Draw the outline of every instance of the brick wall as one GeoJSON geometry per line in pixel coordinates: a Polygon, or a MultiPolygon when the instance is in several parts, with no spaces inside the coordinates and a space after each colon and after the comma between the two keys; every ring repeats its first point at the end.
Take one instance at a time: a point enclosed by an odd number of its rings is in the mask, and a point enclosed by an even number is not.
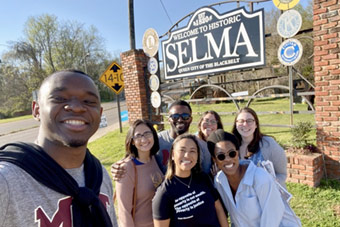
{"type": "Polygon", "coordinates": [[[150,101],[150,97],[151,91],[148,86],[148,79],[150,75],[147,71],[147,63],[149,58],[144,54],[143,50],[131,50],[120,54],[121,58],[123,71],[124,75],[124,84],[126,103],[128,111],[129,124],[131,125],[136,119],[146,119],[154,121],[160,121],[160,116],[155,115],[155,109],[151,106],[150,101]]]}
{"type": "Polygon", "coordinates": [[[314,0],[314,21],[313,25],[314,31],[314,57],[315,87],[315,100],[316,110],[315,117],[317,128],[317,144],[319,149],[325,154],[326,174],[330,178],[340,179],[340,93],[340,19],[340,0],[314,0]]]}
{"type": "Polygon", "coordinates": [[[309,155],[303,155],[287,152],[287,182],[302,183],[313,187],[317,187],[320,183],[321,179],[323,175],[323,162],[322,155],[316,153],[309,155]]]}

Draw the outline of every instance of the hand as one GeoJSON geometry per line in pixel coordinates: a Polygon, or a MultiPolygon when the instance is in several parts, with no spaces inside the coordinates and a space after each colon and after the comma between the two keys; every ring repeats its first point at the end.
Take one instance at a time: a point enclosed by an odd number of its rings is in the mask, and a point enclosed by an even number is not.
{"type": "Polygon", "coordinates": [[[112,178],[114,181],[118,181],[124,177],[126,172],[126,170],[123,164],[128,161],[126,160],[128,159],[123,159],[111,165],[111,170],[112,178]]]}
{"type": "Polygon", "coordinates": [[[211,168],[210,171],[213,177],[214,176],[215,176],[220,169],[217,167],[216,163],[213,163],[211,168]]]}

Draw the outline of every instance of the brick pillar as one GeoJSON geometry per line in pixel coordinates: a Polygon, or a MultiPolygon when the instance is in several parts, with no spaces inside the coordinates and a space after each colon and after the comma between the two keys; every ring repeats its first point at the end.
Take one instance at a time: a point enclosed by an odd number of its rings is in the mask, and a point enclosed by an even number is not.
{"type": "Polygon", "coordinates": [[[121,54],[121,59],[124,76],[124,84],[126,103],[128,111],[129,124],[131,125],[136,119],[147,119],[153,121],[160,121],[160,116],[155,116],[156,110],[151,106],[150,99],[151,91],[148,86],[148,79],[150,75],[147,70],[147,63],[149,58],[144,54],[143,50],[130,50],[121,54]]]}
{"type": "Polygon", "coordinates": [[[315,87],[315,100],[316,110],[315,117],[317,128],[317,144],[319,149],[325,154],[326,174],[330,178],[340,179],[340,88],[340,28],[340,0],[314,0],[314,16],[313,20],[314,38],[314,55],[315,87]]]}

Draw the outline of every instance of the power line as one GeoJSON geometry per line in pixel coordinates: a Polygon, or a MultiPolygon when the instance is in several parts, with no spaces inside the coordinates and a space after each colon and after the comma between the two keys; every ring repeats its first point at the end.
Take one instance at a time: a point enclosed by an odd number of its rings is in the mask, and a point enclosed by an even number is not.
{"type": "Polygon", "coordinates": [[[168,13],[162,1],[163,0],[160,0],[160,2],[169,20],[172,26],[173,23],[170,18],[168,13]]]}

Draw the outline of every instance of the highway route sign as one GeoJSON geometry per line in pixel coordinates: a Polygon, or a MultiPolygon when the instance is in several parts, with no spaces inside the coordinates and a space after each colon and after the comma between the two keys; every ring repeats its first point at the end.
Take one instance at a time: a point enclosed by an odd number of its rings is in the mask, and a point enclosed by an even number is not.
{"type": "Polygon", "coordinates": [[[118,94],[123,90],[124,86],[124,80],[122,67],[116,62],[114,60],[110,65],[104,72],[100,77],[100,81],[102,82],[115,92],[117,94],[118,94]]]}
{"type": "Polygon", "coordinates": [[[299,40],[295,39],[287,39],[281,44],[278,50],[278,58],[282,64],[287,66],[291,66],[297,63],[301,58],[303,53],[303,49],[301,44],[299,40]]]}

